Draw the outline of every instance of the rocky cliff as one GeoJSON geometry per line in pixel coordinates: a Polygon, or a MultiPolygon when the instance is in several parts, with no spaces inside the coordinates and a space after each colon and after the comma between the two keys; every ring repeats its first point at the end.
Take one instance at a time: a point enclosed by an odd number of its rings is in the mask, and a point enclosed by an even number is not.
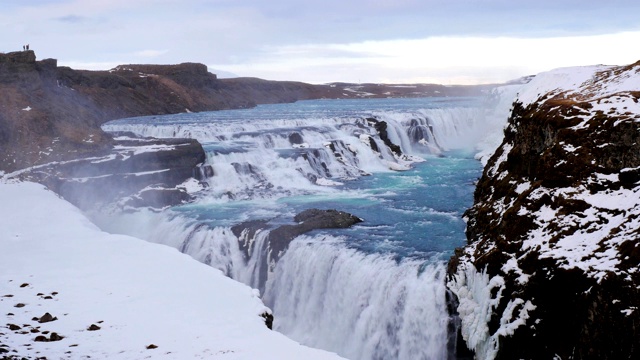
{"type": "Polygon", "coordinates": [[[112,146],[111,137],[100,130],[100,124],[113,119],[142,115],[161,114],[249,107],[259,103],[293,101],[301,99],[322,97],[313,85],[289,82],[270,82],[248,79],[225,82],[218,80],[215,75],[208,72],[205,65],[190,63],[174,65],[122,65],[108,71],[86,71],[57,66],[56,60],[50,59],[37,61],[33,51],[0,54],[0,90],[4,96],[0,100],[0,143],[4,151],[0,156],[0,169],[7,172],[53,161],[67,160],[96,151],[104,151],[112,146]]]}
{"type": "Polygon", "coordinates": [[[458,250],[450,263],[449,289],[457,296],[461,333],[468,347],[474,350],[478,359],[640,359],[640,62],[628,66],[616,67],[603,66],[561,69],[539,75],[522,88],[514,104],[502,144],[489,161],[477,186],[473,207],[466,213],[468,246],[458,250]]]}
{"type": "MultiPolygon", "coordinates": [[[[126,77],[100,72],[87,75],[80,71],[57,67],[56,61],[52,59],[37,61],[33,50],[0,55],[0,130],[0,175],[25,179],[45,184],[79,207],[86,208],[112,203],[128,197],[127,205],[160,207],[188,200],[190,196],[185,186],[179,187],[192,176],[205,157],[201,144],[191,140],[166,140],[115,138],[99,129],[101,124],[108,119],[137,112],[154,112],[171,111],[149,103],[150,99],[135,91],[126,77]]],[[[173,73],[167,75],[194,87],[194,81],[208,81],[206,68],[190,64],[172,67],[173,73]]],[[[158,72],[169,72],[169,68],[157,68],[158,72]]]]}

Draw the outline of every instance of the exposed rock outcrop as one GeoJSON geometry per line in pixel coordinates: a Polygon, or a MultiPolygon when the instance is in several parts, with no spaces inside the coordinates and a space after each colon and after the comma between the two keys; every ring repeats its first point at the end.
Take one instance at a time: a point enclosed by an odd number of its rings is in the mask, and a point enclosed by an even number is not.
{"type": "MultiPolygon", "coordinates": [[[[367,118],[366,121],[372,124],[378,133],[380,138],[391,151],[397,156],[402,156],[402,151],[400,147],[392,142],[389,138],[387,131],[387,122],[379,120],[375,118],[367,118]]],[[[372,144],[372,148],[376,151],[377,145],[375,149],[372,144]]]]}
{"type": "Polygon", "coordinates": [[[189,139],[169,139],[135,138],[120,136],[113,140],[114,145],[111,150],[72,160],[45,164],[26,170],[17,176],[44,184],[70,202],[83,209],[90,209],[117,203],[121,206],[161,208],[191,201],[193,198],[189,191],[195,187],[183,183],[193,181],[198,189],[198,181],[192,177],[205,160],[205,154],[202,147],[197,141],[189,139]]]}
{"type": "Polygon", "coordinates": [[[473,207],[466,213],[468,245],[451,259],[449,288],[458,298],[462,337],[480,359],[640,359],[640,182],[640,62],[629,66],[562,69],[539,75],[522,89],[514,105],[503,142],[487,165],[476,189],[473,207]]]}
{"type": "Polygon", "coordinates": [[[248,242],[252,241],[258,231],[271,229],[268,240],[268,247],[273,260],[277,261],[294,238],[308,232],[319,229],[332,229],[347,228],[363,221],[361,218],[345,212],[336,210],[331,210],[307,209],[296,215],[293,220],[296,224],[287,224],[276,226],[271,225],[268,220],[257,220],[241,223],[234,226],[231,229],[235,236],[245,241],[241,245],[249,257],[249,246],[248,242]]]}
{"type": "Polygon", "coordinates": [[[0,171],[9,172],[49,162],[67,160],[107,150],[112,144],[111,137],[100,130],[98,118],[95,114],[95,107],[87,97],[69,88],[60,85],[55,60],[36,61],[33,51],[0,54],[0,71],[0,108],[0,171]]]}
{"type": "Polygon", "coordinates": [[[240,242],[240,247],[243,251],[246,259],[252,258],[255,251],[259,251],[261,256],[265,257],[266,261],[261,261],[262,267],[257,270],[259,286],[265,285],[270,267],[275,265],[279,259],[283,256],[292,240],[298,236],[319,229],[336,229],[347,228],[363,221],[361,218],[345,212],[334,210],[307,209],[296,215],[293,220],[296,224],[273,224],[268,220],[256,220],[245,222],[235,225],[231,229],[240,242]],[[258,248],[257,235],[263,231],[266,237],[261,243],[262,248],[258,248]]]}
{"type": "Polygon", "coordinates": [[[271,231],[269,235],[270,247],[274,261],[277,261],[284,252],[292,240],[299,235],[318,229],[332,229],[347,228],[355,224],[362,222],[363,220],[356,216],[342,211],[331,210],[307,209],[293,217],[296,224],[292,225],[282,225],[271,231]]]}

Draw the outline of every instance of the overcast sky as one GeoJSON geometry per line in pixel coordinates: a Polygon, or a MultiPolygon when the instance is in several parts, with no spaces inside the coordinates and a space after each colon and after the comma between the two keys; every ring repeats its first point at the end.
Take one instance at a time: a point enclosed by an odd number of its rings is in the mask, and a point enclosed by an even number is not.
{"type": "Polygon", "coordinates": [[[28,42],[39,58],[58,58],[59,64],[84,69],[109,69],[119,64],[201,62],[213,69],[273,80],[298,80],[312,83],[345,82],[430,83],[457,84],[500,82],[562,66],[601,64],[627,64],[640,60],[640,0],[273,0],[0,0],[0,52],[18,51],[28,42]]]}

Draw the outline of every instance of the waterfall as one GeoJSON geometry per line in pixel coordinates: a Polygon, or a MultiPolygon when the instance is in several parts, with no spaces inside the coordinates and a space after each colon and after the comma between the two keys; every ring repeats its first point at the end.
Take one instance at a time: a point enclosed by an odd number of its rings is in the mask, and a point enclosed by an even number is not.
{"type": "Polygon", "coordinates": [[[344,246],[344,241],[321,235],[314,237],[302,236],[292,243],[286,254],[278,263],[274,273],[267,283],[264,299],[277,315],[274,327],[297,341],[314,347],[330,349],[350,359],[396,359],[403,360],[426,359],[447,359],[447,326],[448,318],[445,301],[445,287],[443,281],[445,270],[443,264],[412,260],[397,261],[391,257],[371,254],[367,255],[344,246]]]}
{"type": "MultiPolygon", "coordinates": [[[[345,184],[371,174],[409,170],[419,162],[452,149],[473,148],[484,135],[482,111],[471,107],[448,107],[404,111],[386,110],[338,116],[327,114],[249,116],[231,115],[252,113],[208,113],[127,119],[105,124],[103,128],[124,137],[127,131],[141,136],[195,138],[203,144],[208,157],[199,177],[208,184],[196,203],[160,213],[142,211],[126,214],[113,214],[111,219],[96,220],[103,229],[128,234],[173,247],[241,282],[261,291],[264,302],[275,311],[275,329],[304,344],[333,351],[350,359],[446,359],[452,355],[447,351],[449,316],[447,312],[444,263],[439,255],[400,256],[393,252],[356,250],[350,243],[354,239],[331,232],[314,232],[294,238],[282,256],[271,254],[269,243],[270,228],[249,229],[239,233],[232,226],[245,221],[284,222],[292,210],[283,208],[278,200],[311,195],[317,198],[337,198],[360,189],[350,189],[345,184]]],[[[375,233],[376,224],[370,224],[371,235],[380,237],[397,236],[391,229],[375,233]]],[[[397,190],[389,188],[381,196],[383,202],[397,190]]],[[[425,207],[415,203],[414,211],[424,211],[425,207]]],[[[394,246],[391,238],[389,248],[394,246]]]]}
{"type": "Polygon", "coordinates": [[[190,115],[196,117],[187,123],[184,116],[178,116],[171,121],[161,121],[147,117],[121,120],[103,125],[106,131],[135,133],[140,136],[165,137],[192,137],[203,143],[207,156],[207,164],[213,176],[207,177],[209,198],[231,200],[262,199],[328,192],[323,187],[339,185],[346,181],[377,172],[409,170],[417,162],[424,161],[423,156],[431,154],[437,155],[447,150],[458,148],[470,148],[479,141],[481,113],[477,108],[456,107],[441,109],[425,109],[410,112],[374,111],[369,117],[339,116],[331,117],[227,119],[223,121],[206,120],[207,113],[190,115]]]}
{"type": "Polygon", "coordinates": [[[398,259],[392,255],[366,254],[348,247],[345,238],[322,234],[311,236],[301,235],[293,241],[282,258],[275,265],[266,250],[268,231],[246,232],[238,239],[228,227],[210,227],[176,215],[149,213],[128,214],[110,224],[100,224],[115,232],[123,232],[135,223],[136,235],[153,242],[165,244],[176,248],[197,260],[220,270],[230,277],[261,290],[265,304],[273,310],[275,316],[274,329],[306,345],[329,350],[353,360],[397,359],[402,360],[429,359],[447,359],[447,327],[449,319],[446,308],[445,267],[442,262],[426,259],[398,259]]]}

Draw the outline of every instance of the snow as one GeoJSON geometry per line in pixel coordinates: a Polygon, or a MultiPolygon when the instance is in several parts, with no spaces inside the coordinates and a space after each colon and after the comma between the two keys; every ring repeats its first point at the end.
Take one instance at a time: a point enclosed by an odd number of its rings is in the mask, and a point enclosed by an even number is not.
{"type": "Polygon", "coordinates": [[[150,145],[138,146],[133,146],[115,145],[114,150],[121,152],[133,152],[133,155],[138,155],[143,153],[152,152],[167,151],[174,150],[175,146],[171,145],[155,144],[150,145]]]}
{"type": "Polygon", "coordinates": [[[375,96],[375,94],[373,93],[363,91],[359,90],[363,87],[361,86],[356,86],[354,87],[347,87],[342,90],[346,91],[351,92],[356,94],[357,96],[362,97],[375,96]]]}
{"type": "Polygon", "coordinates": [[[194,178],[190,178],[181,184],[177,186],[177,188],[181,188],[185,190],[187,193],[192,194],[196,193],[205,189],[205,188],[202,183],[194,178]]]}
{"type": "Polygon", "coordinates": [[[550,71],[541,73],[537,75],[526,85],[522,87],[518,94],[518,99],[525,107],[539,99],[542,96],[549,93],[555,94],[567,91],[574,91],[579,88],[585,83],[593,79],[596,72],[599,71],[609,69],[610,67],[599,65],[597,66],[591,66],[564,68],[555,69],[550,71]]]}
{"type": "Polygon", "coordinates": [[[259,298],[257,291],[227,278],[219,271],[196,261],[172,248],[143,241],[132,237],[102,232],[76,208],[38,184],[23,182],[19,183],[0,183],[0,196],[3,204],[0,211],[0,313],[7,314],[0,330],[0,343],[7,345],[21,356],[30,357],[44,356],[57,359],[76,359],[88,357],[103,359],[140,359],[144,358],[185,359],[224,357],[230,359],[339,359],[337,355],[323,351],[304,347],[276,332],[269,330],[259,315],[268,311],[259,298]],[[55,332],[64,338],[60,341],[34,342],[34,338],[45,331],[55,332]],[[56,321],[39,323],[31,318],[41,317],[47,312],[56,317],[56,321]],[[4,324],[16,324],[23,329],[13,331],[4,324]],[[86,330],[93,324],[101,328],[95,331],[86,330]],[[40,333],[30,333],[30,329],[39,329],[40,333]],[[147,349],[152,344],[158,348],[147,349]]]}
{"type": "Polygon", "coordinates": [[[317,185],[326,186],[338,186],[343,185],[343,183],[335,181],[325,178],[317,178],[315,182],[317,185]]]}
{"type": "Polygon", "coordinates": [[[631,308],[620,311],[626,316],[630,316],[637,308],[635,307],[631,307],[631,308]]]}
{"type": "Polygon", "coordinates": [[[113,139],[117,141],[124,141],[131,140],[139,142],[153,142],[158,140],[154,138],[128,137],[130,136],[118,136],[113,138],[113,139]]]}
{"type": "Polygon", "coordinates": [[[516,193],[521,194],[523,193],[531,187],[531,183],[527,181],[524,182],[519,184],[518,185],[515,190],[516,193]]]}
{"type": "MultiPolygon", "coordinates": [[[[627,67],[609,66],[602,65],[566,68],[562,68],[539,74],[527,85],[522,88],[518,94],[518,99],[525,107],[544,96],[545,100],[555,96],[582,101],[587,101],[594,107],[587,112],[583,109],[576,108],[584,112],[585,121],[597,112],[602,112],[610,116],[631,116],[636,119],[640,119],[640,106],[628,92],[640,90],[640,78],[637,71],[639,67],[635,64],[627,67]]],[[[575,125],[576,129],[582,128],[584,124],[575,125]]]]}
{"type": "Polygon", "coordinates": [[[530,275],[523,273],[519,266],[516,258],[512,256],[508,261],[504,263],[501,269],[503,273],[507,274],[514,271],[518,276],[515,280],[520,284],[525,284],[529,279],[530,275]]]}
{"type": "Polygon", "coordinates": [[[519,298],[516,298],[509,301],[502,315],[500,322],[500,328],[496,331],[496,335],[507,336],[513,335],[517,328],[526,324],[526,321],[529,317],[529,311],[533,311],[536,307],[529,300],[525,301],[519,298]],[[515,319],[513,317],[513,313],[516,308],[522,305],[515,319]]]}
{"type": "Polygon", "coordinates": [[[29,106],[27,106],[27,107],[22,109],[23,111],[27,111],[27,112],[32,110],[33,109],[29,106]]]}

